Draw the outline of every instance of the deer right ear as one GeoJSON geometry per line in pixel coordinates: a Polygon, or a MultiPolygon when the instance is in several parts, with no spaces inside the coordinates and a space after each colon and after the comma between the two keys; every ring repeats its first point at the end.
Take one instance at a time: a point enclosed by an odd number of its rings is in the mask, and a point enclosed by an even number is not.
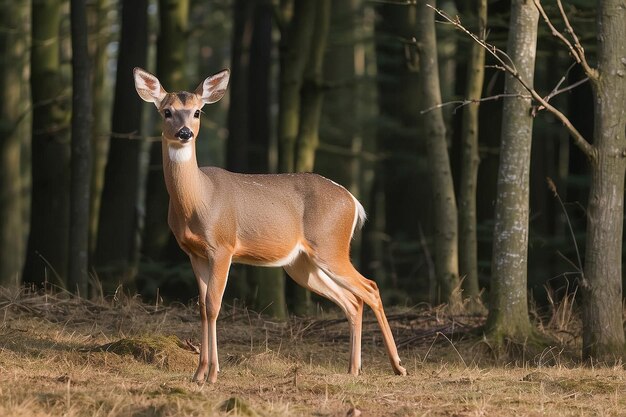
{"type": "Polygon", "coordinates": [[[157,77],[138,67],[135,67],[133,71],[135,86],[138,95],[145,101],[154,103],[158,109],[162,100],[163,100],[167,93],[161,85],[157,77]]]}

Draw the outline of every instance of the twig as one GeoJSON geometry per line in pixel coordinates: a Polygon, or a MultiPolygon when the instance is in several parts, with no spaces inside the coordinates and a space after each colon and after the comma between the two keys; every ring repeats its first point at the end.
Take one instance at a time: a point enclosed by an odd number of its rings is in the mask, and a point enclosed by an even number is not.
{"type": "Polygon", "coordinates": [[[437,334],[440,335],[444,337],[450,344],[453,348],[463,363],[466,369],[468,367],[467,364],[462,356],[452,341],[444,334],[440,332],[437,334]]]}
{"type": "Polygon", "coordinates": [[[402,6],[415,5],[417,4],[417,0],[401,0],[397,1],[391,0],[367,0],[367,2],[372,3],[385,4],[402,6]]]}
{"type": "Polygon", "coordinates": [[[564,21],[567,30],[573,38],[575,47],[579,57],[581,66],[582,66],[586,74],[591,78],[596,79],[598,74],[596,70],[590,67],[586,60],[584,49],[581,44],[579,39],[572,27],[566,14],[563,8],[561,0],[557,0],[557,4],[564,21]]]}
{"type": "Polygon", "coordinates": [[[499,94],[493,96],[485,97],[478,99],[472,99],[458,100],[450,101],[436,105],[420,111],[420,114],[424,114],[433,110],[446,106],[456,104],[458,105],[453,109],[453,115],[459,109],[470,104],[498,100],[504,98],[516,97],[520,98],[529,99],[532,97],[530,95],[514,94],[499,94]]]}
{"type": "Polygon", "coordinates": [[[570,90],[582,84],[587,81],[588,81],[588,77],[586,77],[570,85],[570,86],[559,89],[561,85],[565,82],[571,70],[576,64],[574,61],[568,68],[565,73],[560,79],[556,85],[553,89],[548,95],[543,98],[548,101],[557,95],[570,90]]]}
{"type": "Polygon", "coordinates": [[[563,36],[555,27],[552,23],[547,14],[540,3],[540,0],[533,0],[535,5],[543,19],[548,26],[551,31],[552,35],[559,39],[563,43],[567,46],[577,63],[581,63],[581,60],[579,56],[577,51],[568,39],[563,36]]]}
{"type": "Polygon", "coordinates": [[[555,184],[549,176],[547,179],[548,185],[551,190],[558,201],[565,215],[568,226],[577,257],[578,266],[577,268],[580,273],[582,278],[584,278],[583,267],[579,250],[573,229],[569,216],[566,210],[562,200],[559,195],[555,184]]]}
{"type": "Polygon", "coordinates": [[[553,36],[554,36],[567,46],[572,56],[573,56],[577,63],[581,65],[587,76],[594,79],[597,78],[597,71],[589,66],[586,60],[584,49],[581,44],[579,39],[575,33],[563,8],[561,0],[557,0],[558,7],[566,27],[566,31],[572,36],[574,42],[573,44],[555,28],[541,4],[540,0],[533,0],[535,5],[543,19],[550,29],[553,36]]]}

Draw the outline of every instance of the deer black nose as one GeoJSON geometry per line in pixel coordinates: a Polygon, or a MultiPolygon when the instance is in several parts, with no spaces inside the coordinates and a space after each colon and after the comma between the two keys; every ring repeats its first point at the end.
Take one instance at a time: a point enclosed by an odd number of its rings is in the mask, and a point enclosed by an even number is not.
{"type": "Polygon", "coordinates": [[[185,127],[183,127],[177,132],[175,136],[180,139],[186,141],[193,137],[193,133],[189,128],[185,127]]]}

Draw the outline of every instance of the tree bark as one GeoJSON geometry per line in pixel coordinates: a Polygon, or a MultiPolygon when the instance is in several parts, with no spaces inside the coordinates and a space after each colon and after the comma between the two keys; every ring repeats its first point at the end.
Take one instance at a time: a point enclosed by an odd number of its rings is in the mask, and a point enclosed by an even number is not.
{"type": "MultiPolygon", "coordinates": [[[[253,12],[249,56],[249,70],[247,74],[248,94],[247,100],[248,126],[249,132],[246,152],[247,168],[249,172],[275,172],[276,165],[270,167],[270,80],[272,37],[272,4],[266,0],[256,0],[253,12]]],[[[248,276],[250,284],[257,287],[254,306],[257,311],[261,311],[278,319],[287,319],[287,312],[285,295],[285,274],[282,268],[260,268],[248,267],[248,276]]]]}
{"type": "Polygon", "coordinates": [[[32,189],[30,231],[23,279],[29,282],[42,282],[47,278],[64,286],[66,280],[68,245],[69,215],[69,165],[70,159],[69,136],[69,94],[61,73],[59,32],[62,13],[60,0],[32,0],[31,90],[33,106],[32,131],[32,189]]]}
{"type": "Polygon", "coordinates": [[[583,300],[583,357],[588,360],[599,361],[612,361],[623,358],[625,354],[622,301],[622,251],[624,184],[626,148],[625,128],[626,124],[626,42],[626,11],[622,0],[600,0],[597,7],[598,49],[597,77],[592,78],[595,96],[594,105],[594,147],[597,152],[595,158],[591,158],[591,183],[587,214],[587,240],[585,256],[584,275],[581,281],[583,300]]]}
{"type": "MultiPolygon", "coordinates": [[[[476,201],[478,169],[480,161],[479,154],[479,103],[472,103],[463,108],[461,139],[461,167],[459,177],[459,210],[458,214],[459,226],[459,265],[460,275],[464,277],[463,282],[464,297],[475,299],[479,296],[476,226],[477,222],[476,201]]],[[[484,79],[485,49],[476,43],[473,43],[467,68],[465,100],[477,100],[481,98],[484,79]]],[[[485,39],[487,19],[487,0],[475,0],[470,3],[477,20],[476,32],[480,39],[485,39]]]]}
{"type": "MultiPolygon", "coordinates": [[[[308,96],[303,92],[305,81],[321,72],[321,64],[311,63],[324,53],[324,45],[316,51],[316,40],[324,40],[328,27],[328,21],[318,20],[319,10],[330,10],[326,0],[321,2],[314,0],[299,0],[294,2],[293,16],[286,31],[282,34],[281,41],[279,109],[277,133],[279,146],[279,172],[293,172],[299,168],[313,168],[304,166],[304,157],[299,161],[301,135],[313,134],[317,139],[317,126],[311,129],[313,122],[319,124],[319,115],[321,100],[317,102],[314,94],[308,96]],[[307,70],[310,66],[314,67],[311,72],[307,70]]],[[[291,301],[290,306],[296,314],[303,315],[311,313],[312,305],[310,292],[290,282],[287,285],[288,296],[291,301]]],[[[312,163],[312,157],[308,162],[312,163]]]]}
{"type": "MultiPolygon", "coordinates": [[[[519,97],[509,97],[504,99],[500,154],[500,164],[498,177],[492,264],[491,293],[487,326],[488,332],[499,341],[506,337],[522,339],[531,335],[532,329],[528,316],[527,293],[527,270],[530,156],[533,120],[530,112],[531,108],[530,99],[519,97]]],[[[514,63],[520,75],[529,85],[533,84],[537,34],[538,12],[533,3],[525,0],[513,0],[512,5],[507,48],[507,53],[514,63]]],[[[527,91],[508,73],[505,80],[505,94],[527,95],[527,91]]]]}
{"type": "Polygon", "coordinates": [[[296,144],[300,122],[301,90],[311,42],[316,19],[310,18],[316,14],[317,0],[299,0],[294,2],[294,10],[292,19],[281,39],[280,76],[279,109],[277,132],[279,147],[279,172],[294,172],[295,166],[296,144]]]}
{"type": "MultiPolygon", "coordinates": [[[[140,167],[139,159],[141,147],[141,142],[137,140],[129,140],[113,136],[109,148],[108,162],[106,167],[98,234],[94,264],[105,289],[114,289],[120,281],[126,286],[133,287],[138,261],[138,202],[140,167]]],[[[137,134],[141,126],[142,102],[137,98],[131,70],[136,66],[145,67],[147,51],[147,0],[133,0],[122,3],[122,21],[112,121],[112,129],[115,134],[137,134]]]]}
{"type": "MultiPolygon", "coordinates": [[[[437,301],[449,303],[453,307],[460,304],[460,294],[458,270],[458,245],[457,210],[452,177],[446,139],[446,129],[441,108],[436,108],[422,115],[425,129],[425,139],[429,165],[434,213],[434,260],[440,299],[437,301]]],[[[423,107],[428,109],[441,103],[441,97],[437,57],[437,44],[434,23],[434,11],[428,7],[426,1],[420,0],[417,5],[418,25],[417,37],[419,48],[419,62],[421,86],[423,97],[423,107]]]]}
{"type": "Polygon", "coordinates": [[[314,20],[312,15],[308,18],[315,21],[309,49],[309,55],[304,74],[301,95],[300,120],[298,130],[296,162],[296,172],[312,172],[314,168],[316,150],[319,144],[319,128],[323,97],[323,64],[330,19],[330,0],[318,0],[314,20]]]}
{"type": "Polygon", "coordinates": [[[90,210],[90,232],[89,243],[91,256],[95,251],[97,236],[102,192],[104,184],[104,177],[109,145],[108,133],[111,125],[111,102],[112,95],[109,91],[110,78],[107,74],[108,57],[107,48],[111,40],[110,27],[113,23],[109,17],[112,6],[112,0],[97,0],[93,13],[96,27],[96,36],[93,54],[93,106],[92,161],[90,210]]]}
{"type": "MultiPolygon", "coordinates": [[[[302,84],[299,92],[300,110],[297,128],[297,134],[294,152],[294,171],[299,172],[312,172],[314,168],[316,150],[319,144],[319,126],[321,114],[323,95],[322,78],[324,55],[326,48],[326,41],[330,18],[330,0],[317,0],[314,11],[305,18],[313,23],[313,29],[306,49],[302,52],[303,56],[308,50],[308,54],[301,78],[302,84]]],[[[302,287],[293,284],[289,298],[292,302],[292,309],[295,314],[303,316],[313,314],[313,309],[311,292],[302,287]]]]}
{"type": "MultiPolygon", "coordinates": [[[[159,0],[159,11],[160,31],[157,42],[157,59],[156,74],[166,90],[171,91],[185,91],[190,88],[185,75],[185,69],[188,64],[186,50],[188,30],[189,8],[189,0],[159,0]]],[[[162,166],[162,143],[154,142],[150,147],[150,167],[147,178],[145,227],[143,235],[143,254],[154,259],[162,259],[167,255],[172,255],[166,249],[178,250],[172,234],[167,223],[168,203],[169,199],[165,185],[162,166]]]]}
{"type": "Polygon", "coordinates": [[[0,10],[0,48],[3,52],[0,56],[0,255],[0,285],[18,284],[21,278],[20,274],[22,267],[25,249],[23,231],[25,225],[22,217],[23,209],[23,191],[21,159],[23,126],[28,122],[27,115],[30,99],[24,95],[21,87],[23,83],[23,68],[30,66],[28,50],[29,38],[30,3],[26,1],[9,3],[0,10]]]}
{"type": "MultiPolygon", "coordinates": [[[[229,135],[227,146],[227,168],[236,172],[265,173],[273,171],[269,164],[270,142],[269,107],[270,93],[269,86],[270,78],[272,39],[272,10],[270,2],[266,0],[238,0],[234,6],[234,25],[230,89],[230,103],[228,119],[229,135]]],[[[231,283],[232,292],[241,299],[247,298],[256,310],[278,319],[285,319],[287,315],[285,300],[285,278],[282,268],[265,268],[237,265],[239,275],[236,282],[231,283]]]]}
{"type": "Polygon", "coordinates": [[[233,7],[233,37],[230,69],[228,123],[228,140],[226,144],[226,168],[235,172],[248,172],[248,149],[251,130],[249,126],[249,94],[251,93],[249,84],[250,72],[250,51],[253,31],[255,27],[253,17],[256,1],[242,0],[235,0],[233,7]]]}
{"type": "Polygon", "coordinates": [[[91,174],[92,99],[90,65],[89,61],[87,20],[85,0],[71,0],[70,5],[72,56],[72,78],[73,84],[72,95],[71,150],[70,219],[68,269],[68,289],[86,298],[88,285],[90,188],[91,174]]]}

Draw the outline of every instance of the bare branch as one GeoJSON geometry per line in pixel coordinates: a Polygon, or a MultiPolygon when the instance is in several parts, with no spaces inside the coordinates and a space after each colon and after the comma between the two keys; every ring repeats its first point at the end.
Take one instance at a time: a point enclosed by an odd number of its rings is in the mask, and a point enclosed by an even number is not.
{"type": "Polygon", "coordinates": [[[555,28],[541,4],[539,0],[533,0],[535,5],[543,19],[547,25],[550,29],[553,36],[557,38],[567,46],[577,63],[580,63],[581,61],[577,51],[567,38],[566,38],[555,28]]]}
{"type": "Polygon", "coordinates": [[[533,0],[535,5],[543,19],[550,29],[553,36],[554,36],[567,46],[571,54],[574,58],[583,68],[588,77],[595,79],[597,76],[597,71],[589,66],[586,60],[584,49],[581,44],[571,25],[563,8],[561,0],[557,0],[558,6],[566,27],[566,31],[571,35],[574,41],[574,45],[562,34],[554,26],[541,4],[540,0],[533,0]]]}
{"type": "Polygon", "coordinates": [[[557,0],[557,4],[558,6],[566,26],[566,30],[570,33],[574,41],[574,44],[579,55],[581,62],[580,62],[586,74],[591,78],[597,78],[597,71],[593,68],[591,68],[587,62],[584,49],[581,44],[579,39],[570,23],[566,13],[565,12],[561,0],[557,0]]]}
{"type": "MultiPolygon", "coordinates": [[[[556,89],[552,91],[549,95],[548,95],[543,99],[547,102],[552,98],[564,92],[570,91],[571,90],[583,84],[589,80],[588,76],[568,86],[561,89],[556,90],[556,89]]],[[[540,106],[537,107],[538,112],[539,111],[544,109],[544,107],[540,105],[540,106]]]]}
{"type": "Polygon", "coordinates": [[[546,99],[547,101],[549,97],[552,97],[566,79],[569,74],[571,70],[576,64],[577,63],[572,63],[568,68],[557,84],[553,89],[551,93],[547,96],[546,95],[546,99]]]}
{"type": "Polygon", "coordinates": [[[421,110],[419,114],[424,114],[436,109],[455,104],[457,105],[453,110],[453,114],[459,109],[470,104],[498,100],[504,98],[511,97],[515,97],[527,99],[533,98],[529,95],[515,94],[499,94],[493,96],[485,97],[478,99],[471,99],[459,100],[451,101],[443,103],[421,110]]]}
{"type": "Polygon", "coordinates": [[[491,54],[507,73],[518,81],[524,89],[528,91],[533,99],[538,102],[541,106],[554,115],[565,127],[571,135],[573,140],[577,147],[586,154],[588,158],[595,158],[596,151],[593,147],[573,125],[567,117],[560,111],[550,104],[531,86],[521,77],[510,57],[503,51],[481,39],[463,26],[460,22],[458,16],[454,19],[448,16],[445,12],[430,5],[426,5],[431,8],[439,15],[449,22],[453,24],[456,28],[469,36],[491,54]],[[506,57],[512,64],[507,64],[501,56],[506,57]]]}
{"type": "Polygon", "coordinates": [[[393,5],[405,6],[410,5],[415,5],[417,4],[417,0],[396,0],[398,1],[390,0],[366,0],[370,3],[386,4],[393,5]]]}

